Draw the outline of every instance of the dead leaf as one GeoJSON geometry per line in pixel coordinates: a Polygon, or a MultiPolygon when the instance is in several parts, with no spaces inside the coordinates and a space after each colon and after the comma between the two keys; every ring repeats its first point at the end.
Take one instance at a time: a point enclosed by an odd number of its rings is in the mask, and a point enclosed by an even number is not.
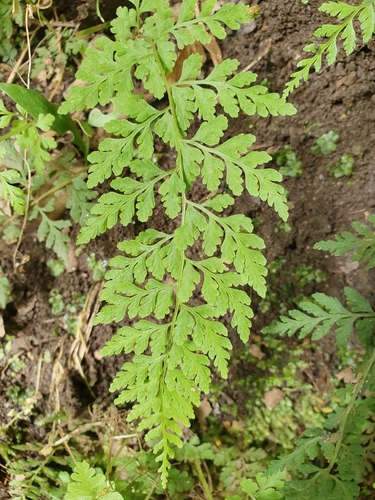
{"type": "Polygon", "coordinates": [[[94,359],[98,360],[96,361],[101,361],[103,358],[103,356],[101,356],[100,351],[96,350],[95,350],[93,354],[94,359]]]}
{"type": "Polygon", "coordinates": [[[254,344],[252,344],[249,349],[249,353],[256,358],[260,360],[264,358],[265,357],[265,353],[263,353],[258,345],[254,344]]]}
{"type": "Polygon", "coordinates": [[[0,315],[0,338],[3,338],[4,337],[6,333],[5,329],[2,315],[0,315]]]}
{"type": "Polygon", "coordinates": [[[227,428],[229,433],[237,434],[243,432],[246,426],[244,421],[240,420],[238,421],[234,420],[230,423],[232,424],[228,427],[227,428]]]}
{"type": "Polygon", "coordinates": [[[206,57],[204,49],[201,43],[196,41],[194,44],[186,46],[181,50],[179,54],[172,72],[167,75],[167,79],[170,84],[177,82],[180,78],[184,61],[192,54],[197,53],[201,54],[203,58],[202,63],[206,62],[206,57]]]}
{"type": "Polygon", "coordinates": [[[207,50],[210,55],[213,65],[216,66],[220,63],[222,62],[222,53],[220,48],[215,38],[211,35],[211,42],[208,44],[204,44],[204,48],[207,50]]]}
{"type": "Polygon", "coordinates": [[[204,398],[201,402],[200,406],[196,408],[195,409],[195,414],[200,426],[202,427],[205,426],[205,421],[208,415],[209,416],[212,412],[212,407],[210,403],[207,398],[204,398]]]}
{"type": "Polygon", "coordinates": [[[69,244],[69,252],[68,257],[67,272],[70,273],[76,271],[78,263],[77,258],[75,254],[75,250],[76,250],[75,246],[71,241],[69,244]]]}
{"type": "Polygon", "coordinates": [[[350,259],[350,255],[348,255],[345,259],[343,263],[340,267],[340,270],[346,274],[349,274],[354,271],[359,267],[359,263],[357,261],[353,261],[350,259]]]}
{"type": "Polygon", "coordinates": [[[325,414],[328,414],[333,412],[333,409],[330,407],[323,407],[322,409],[321,407],[321,412],[325,414]]]}
{"type": "Polygon", "coordinates": [[[338,380],[343,380],[345,384],[346,383],[357,383],[360,377],[360,374],[355,375],[350,367],[347,367],[336,375],[336,376],[338,380]]]}
{"type": "Polygon", "coordinates": [[[341,78],[336,81],[336,88],[338,88],[342,86],[343,85],[348,87],[352,85],[355,81],[357,77],[357,75],[356,71],[352,71],[352,72],[345,76],[341,78]]]}
{"type": "Polygon", "coordinates": [[[285,394],[281,389],[277,388],[273,388],[265,393],[264,396],[265,404],[268,409],[272,409],[276,407],[284,398],[285,394]]]}

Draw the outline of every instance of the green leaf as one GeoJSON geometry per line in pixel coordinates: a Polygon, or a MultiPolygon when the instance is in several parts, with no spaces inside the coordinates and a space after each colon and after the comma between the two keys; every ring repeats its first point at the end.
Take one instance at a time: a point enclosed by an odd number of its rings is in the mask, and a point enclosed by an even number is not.
{"type": "Polygon", "coordinates": [[[203,122],[197,132],[191,140],[195,142],[200,142],[207,145],[212,146],[218,144],[219,140],[223,135],[224,131],[228,126],[228,121],[224,115],[220,115],[207,122],[203,122]]]}
{"type": "Polygon", "coordinates": [[[165,181],[160,185],[159,192],[162,196],[162,201],[166,210],[166,214],[173,219],[177,217],[181,210],[181,194],[185,192],[186,187],[184,182],[182,181],[177,172],[173,172],[171,176],[165,181]]]}
{"type": "Polygon", "coordinates": [[[8,127],[11,120],[15,115],[15,114],[10,112],[6,109],[4,104],[2,100],[0,100],[0,128],[4,128],[8,127]]]}
{"type": "Polygon", "coordinates": [[[204,232],[203,237],[203,249],[207,256],[211,256],[215,253],[217,248],[221,243],[224,232],[220,226],[213,218],[209,218],[209,221],[204,232]]]}
{"type": "Polygon", "coordinates": [[[349,289],[347,289],[348,303],[354,309],[351,311],[346,310],[337,299],[318,292],[312,296],[315,302],[303,302],[299,305],[304,312],[297,310],[293,310],[289,312],[290,318],[281,315],[280,321],[262,330],[266,333],[288,334],[290,336],[300,330],[299,338],[303,338],[313,332],[312,340],[318,340],[327,334],[336,324],[336,337],[337,343],[340,348],[345,348],[348,343],[350,335],[353,330],[355,322],[363,315],[373,318],[374,314],[365,300],[349,289]],[[358,310],[362,307],[362,311],[358,310]]]}
{"type": "MultiPolygon", "coordinates": [[[[132,327],[126,326],[119,329],[116,334],[109,340],[101,351],[101,356],[107,356],[122,353],[120,352],[129,353],[133,351],[136,354],[140,354],[145,352],[148,348],[151,340],[161,334],[165,336],[169,329],[169,324],[159,325],[145,320],[141,320],[132,327]]],[[[158,356],[162,353],[153,349],[153,353],[158,356]]]]}
{"type": "Polygon", "coordinates": [[[98,496],[106,487],[106,479],[104,474],[98,473],[85,462],[78,462],[71,477],[72,481],[68,486],[68,491],[65,496],[65,500],[75,500],[78,498],[81,500],[92,500],[98,496]]]}
{"type": "MultiPolygon", "coordinates": [[[[367,266],[370,269],[375,267],[375,236],[370,226],[362,222],[355,222],[351,225],[358,235],[357,236],[347,231],[342,232],[341,235],[336,235],[334,241],[322,241],[315,244],[314,248],[321,250],[329,251],[335,255],[340,256],[350,251],[355,250],[355,251],[350,257],[351,261],[365,262],[368,261],[367,266]]],[[[373,215],[369,217],[369,221],[375,228],[375,216],[373,215]]]]}
{"type": "Polygon", "coordinates": [[[344,21],[338,24],[325,24],[319,28],[314,33],[314,37],[324,37],[328,39],[320,43],[309,44],[305,46],[304,50],[313,54],[312,57],[299,61],[297,65],[301,70],[294,72],[291,76],[291,80],[287,84],[284,93],[284,97],[288,96],[293,89],[298,88],[301,80],[307,81],[310,69],[314,68],[317,73],[322,67],[322,55],[326,54],[328,66],[332,64],[336,61],[338,52],[337,41],[340,35],[343,42],[343,46],[347,55],[351,54],[356,46],[356,34],[353,25],[353,21],[358,14],[363,34],[363,41],[369,41],[373,35],[374,17],[374,13],[373,6],[365,2],[358,6],[353,6],[342,1],[334,2],[330,1],[322,4],[319,8],[319,10],[339,19],[344,21]]]}
{"type": "Polygon", "coordinates": [[[69,191],[69,196],[66,203],[66,207],[70,210],[70,214],[74,222],[84,226],[90,211],[93,205],[90,201],[97,197],[97,191],[88,189],[87,184],[84,179],[84,174],[81,174],[72,180],[69,191]]]}
{"type": "MultiPolygon", "coordinates": [[[[186,59],[183,62],[182,70],[180,78],[178,82],[179,83],[183,82],[187,80],[196,80],[200,74],[202,65],[203,58],[201,54],[197,53],[193,53],[186,59]]],[[[189,2],[184,2],[181,7],[182,10],[183,5],[189,2]]],[[[195,2],[196,4],[196,0],[192,0],[195,2]]]]}
{"type": "Polygon", "coordinates": [[[28,89],[19,85],[7,83],[0,83],[0,89],[24,109],[36,120],[38,119],[39,115],[50,115],[54,117],[54,119],[51,123],[51,128],[60,135],[63,135],[70,130],[73,134],[73,143],[77,145],[84,154],[86,154],[86,148],[82,141],[80,131],[70,116],[62,116],[58,114],[59,107],[55,104],[51,103],[40,93],[34,90],[28,89]]]}
{"type": "Polygon", "coordinates": [[[279,491],[284,485],[284,472],[277,472],[267,478],[263,473],[258,473],[256,476],[256,482],[251,479],[243,479],[240,484],[243,492],[246,493],[256,500],[277,500],[283,497],[279,491]]]}
{"type": "MultiPolygon", "coordinates": [[[[282,174],[272,169],[266,169],[260,170],[258,169],[253,171],[254,176],[258,179],[259,185],[259,196],[262,201],[266,201],[273,208],[285,222],[288,218],[288,214],[289,210],[287,204],[285,189],[280,185],[275,183],[280,182],[282,174]]],[[[246,186],[249,192],[250,193],[255,191],[252,182],[252,177],[246,175],[249,171],[245,171],[246,180],[246,186]]],[[[258,156],[254,161],[262,161],[258,156]]],[[[253,160],[254,157],[250,159],[253,160]]]]}
{"type": "Polygon", "coordinates": [[[68,259],[70,238],[65,234],[61,230],[72,225],[68,220],[60,220],[54,221],[48,218],[45,212],[51,211],[54,206],[47,206],[42,209],[39,209],[42,219],[37,231],[37,237],[39,241],[45,241],[46,247],[48,248],[52,248],[59,258],[63,260],[67,267],[68,259]]]}
{"type": "Polygon", "coordinates": [[[177,297],[180,302],[185,303],[190,299],[197,285],[200,281],[200,276],[198,272],[193,268],[192,264],[187,261],[182,272],[181,280],[178,284],[177,293],[177,297]]]}
{"type": "Polygon", "coordinates": [[[187,247],[193,245],[200,235],[201,232],[206,229],[207,223],[205,217],[201,214],[190,204],[189,204],[186,211],[184,224],[177,228],[175,232],[175,243],[177,248],[182,251],[186,250],[187,247]]]}
{"type": "Polygon", "coordinates": [[[0,307],[5,310],[6,305],[9,301],[11,297],[8,278],[3,274],[3,270],[0,266],[0,307]]]}
{"type": "Polygon", "coordinates": [[[375,30],[375,14],[373,5],[369,5],[363,9],[359,16],[359,20],[361,23],[361,28],[363,35],[363,43],[368,43],[371,39],[375,30]]]}
{"type": "Polygon", "coordinates": [[[198,349],[200,349],[203,353],[208,354],[210,358],[214,360],[214,364],[218,369],[222,377],[226,378],[228,374],[228,367],[229,351],[232,347],[231,343],[227,337],[228,332],[223,324],[206,318],[200,312],[200,307],[190,308],[190,312],[193,316],[195,320],[195,326],[193,336],[193,340],[198,349]]]}
{"type": "Polygon", "coordinates": [[[178,88],[180,87],[174,87],[172,90],[172,94],[174,101],[176,109],[177,119],[181,130],[186,131],[194,117],[194,112],[196,111],[197,107],[194,101],[194,97],[195,97],[193,89],[186,87],[178,88]]]}
{"type": "Polygon", "coordinates": [[[24,215],[25,200],[25,196],[21,188],[13,185],[13,181],[14,182],[21,177],[18,171],[12,170],[6,170],[0,173],[1,192],[4,200],[9,200],[11,205],[20,215],[24,215]]]}

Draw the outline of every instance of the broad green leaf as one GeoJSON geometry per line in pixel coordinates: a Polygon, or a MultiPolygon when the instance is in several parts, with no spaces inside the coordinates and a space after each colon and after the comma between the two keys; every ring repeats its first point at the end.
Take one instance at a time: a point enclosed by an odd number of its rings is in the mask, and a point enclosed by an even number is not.
{"type": "Polygon", "coordinates": [[[41,93],[34,90],[28,89],[19,85],[7,83],[0,83],[0,89],[30,114],[36,121],[40,115],[51,115],[55,118],[51,124],[52,130],[56,131],[59,135],[63,135],[70,130],[73,134],[73,143],[77,145],[84,154],[86,154],[86,147],[83,143],[80,131],[70,116],[62,116],[58,114],[59,107],[55,104],[49,102],[41,93]]]}
{"type": "Polygon", "coordinates": [[[65,496],[65,500],[76,500],[78,497],[81,500],[92,500],[106,488],[106,479],[103,473],[98,473],[85,462],[78,462],[71,477],[72,481],[68,486],[68,491],[65,496]]]}

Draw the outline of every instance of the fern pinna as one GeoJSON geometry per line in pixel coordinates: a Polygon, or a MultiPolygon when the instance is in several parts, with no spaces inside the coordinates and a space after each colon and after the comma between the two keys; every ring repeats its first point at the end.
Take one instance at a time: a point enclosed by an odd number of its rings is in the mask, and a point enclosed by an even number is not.
{"type": "Polygon", "coordinates": [[[182,446],[182,429],[194,416],[193,407],[200,404],[200,393],[209,391],[211,362],[225,378],[231,345],[222,318],[230,312],[232,324],[244,342],[248,339],[252,313],[249,296],[241,287],[248,284],[262,297],[265,293],[265,259],[260,251],[264,246],[263,240],[254,234],[251,220],[240,213],[226,217],[219,215],[245,190],[272,206],[284,221],[288,214],[284,189],[278,184],[282,177],[276,170],[262,168],[271,158],[266,152],[249,151],[256,138],[245,133],[222,141],[229,124],[225,114],[235,119],[241,112],[250,115],[291,115],[295,113],[293,106],[261,85],[253,85],[257,76],[251,72],[237,72],[239,61],[228,59],[219,64],[207,75],[203,75],[201,54],[193,53],[183,62],[181,74],[176,81],[168,77],[176,63],[178,50],[197,41],[202,44],[210,43],[212,36],[222,39],[226,36],[225,26],[235,30],[248,21],[248,6],[227,3],[214,13],[215,0],[206,0],[198,14],[197,0],[184,0],[176,21],[168,2],[158,0],[132,0],[134,8],[119,8],[111,29],[115,40],[104,36],[97,39],[76,76],[88,85],[72,88],[59,112],[66,113],[111,103],[123,113],[123,118],[106,123],[105,130],[112,135],[100,143],[99,150],[91,153],[88,186],[92,188],[113,176],[110,191],[100,197],[78,238],[78,243],[83,244],[120,222],[124,227],[136,219],[145,223],[153,213],[155,202],[162,203],[166,216],[175,221],[176,230],[170,234],[149,228],[133,239],[121,242],[118,247],[124,254],[112,258],[101,298],[107,303],[96,318],[96,323],[121,322],[126,316],[137,321],[131,326],[123,326],[102,350],[103,355],[134,353],[132,361],[125,364],[110,387],[112,391],[121,390],[116,403],[135,402],[128,416],[129,421],[137,420],[139,431],[147,429],[146,440],[152,443],[161,465],[160,470],[165,485],[175,446],[182,446]],[[175,164],[168,170],[160,168],[153,160],[155,135],[174,150],[175,164]],[[189,193],[196,182],[203,183],[208,191],[202,204],[192,200],[189,193]],[[140,85],[159,102],[154,108],[139,92],[140,85]],[[190,133],[189,127],[198,116],[201,122],[196,132],[190,133]],[[192,258],[189,247],[201,245],[199,256],[192,258]],[[191,300],[198,288],[202,303],[193,305],[191,300]]]}

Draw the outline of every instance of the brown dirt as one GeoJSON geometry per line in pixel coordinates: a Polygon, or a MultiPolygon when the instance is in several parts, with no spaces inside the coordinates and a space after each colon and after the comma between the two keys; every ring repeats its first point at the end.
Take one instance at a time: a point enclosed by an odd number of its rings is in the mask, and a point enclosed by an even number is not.
{"type": "MultiPolygon", "coordinates": [[[[303,174],[295,179],[285,179],[284,184],[289,191],[291,233],[274,232],[278,218],[271,209],[244,195],[236,203],[234,210],[260,219],[259,234],[265,239],[269,261],[282,257],[291,265],[307,264],[324,271],[329,275],[329,280],[318,289],[341,298],[343,286],[352,286],[374,303],[375,293],[371,284],[375,273],[351,266],[347,258],[330,258],[312,248],[316,241],[332,238],[337,233],[350,227],[350,223],[357,220],[364,221],[374,210],[375,171],[373,167],[375,146],[374,115],[371,111],[375,97],[375,59],[371,45],[367,47],[360,46],[349,58],[340,52],[337,64],[314,75],[288,98],[299,111],[294,117],[259,119],[245,117],[231,122],[230,134],[252,131],[257,137],[257,142],[271,153],[290,144],[302,162],[303,174]],[[345,178],[337,180],[327,173],[326,164],[338,160],[344,152],[355,153],[355,168],[350,185],[345,178]],[[336,130],[341,138],[336,152],[328,156],[310,154],[314,139],[330,130],[336,130]]],[[[85,252],[79,256],[75,271],[53,279],[46,265],[47,260],[54,256],[36,241],[35,234],[27,233],[20,248],[21,253],[30,259],[11,280],[13,301],[5,310],[3,316],[6,334],[14,336],[12,351],[0,363],[1,382],[0,405],[0,421],[7,422],[10,408],[20,409],[5,392],[10,386],[19,386],[23,391],[35,388],[38,362],[48,349],[52,356],[51,363],[42,362],[40,385],[41,396],[31,417],[26,417],[24,440],[30,440],[35,434],[35,419],[52,411],[56,404],[56,396],[49,386],[56,361],[66,370],[59,385],[59,405],[76,416],[80,416],[94,399],[76,370],[68,368],[68,358],[73,339],[61,326],[61,317],[52,317],[48,300],[51,289],[57,289],[68,303],[73,291],[86,295],[95,285],[87,268],[85,252]],[[15,374],[7,366],[10,357],[24,362],[24,369],[15,374]]],[[[323,16],[316,10],[322,1],[312,0],[305,6],[299,0],[288,1],[268,0],[259,2],[263,14],[256,20],[256,29],[250,33],[243,29],[230,34],[221,46],[223,57],[239,58],[243,69],[260,54],[267,52],[252,69],[261,79],[268,78],[272,91],[281,92],[301,53],[303,46],[313,32],[323,21],[323,16]]],[[[102,360],[95,354],[114,333],[115,325],[94,327],[88,342],[89,352],[82,362],[83,372],[97,380],[91,388],[97,401],[107,407],[113,397],[108,392],[109,384],[123,363],[121,357],[102,360]]],[[[116,242],[132,236],[135,229],[118,227],[94,241],[86,251],[94,251],[99,259],[107,260],[116,253],[116,242]]],[[[252,335],[259,335],[260,329],[274,318],[274,311],[262,316],[257,310],[252,335]]],[[[232,370],[230,378],[243,377],[254,372],[249,362],[243,362],[232,370]]],[[[1,248],[0,265],[10,276],[12,272],[10,249],[1,248]]],[[[165,230],[164,213],[152,217],[165,230]]],[[[236,400],[246,402],[248,394],[235,392],[236,400]]],[[[334,347],[328,342],[328,349],[332,354],[327,363],[335,359],[334,347]]],[[[6,498],[6,488],[0,487],[0,498],[6,498]]],[[[236,348],[240,349],[240,342],[235,340],[236,348]]],[[[70,235],[77,235],[76,227],[70,235]]],[[[310,292],[318,290],[312,285],[310,292]]],[[[77,19],[71,14],[68,19],[77,19]]]]}

